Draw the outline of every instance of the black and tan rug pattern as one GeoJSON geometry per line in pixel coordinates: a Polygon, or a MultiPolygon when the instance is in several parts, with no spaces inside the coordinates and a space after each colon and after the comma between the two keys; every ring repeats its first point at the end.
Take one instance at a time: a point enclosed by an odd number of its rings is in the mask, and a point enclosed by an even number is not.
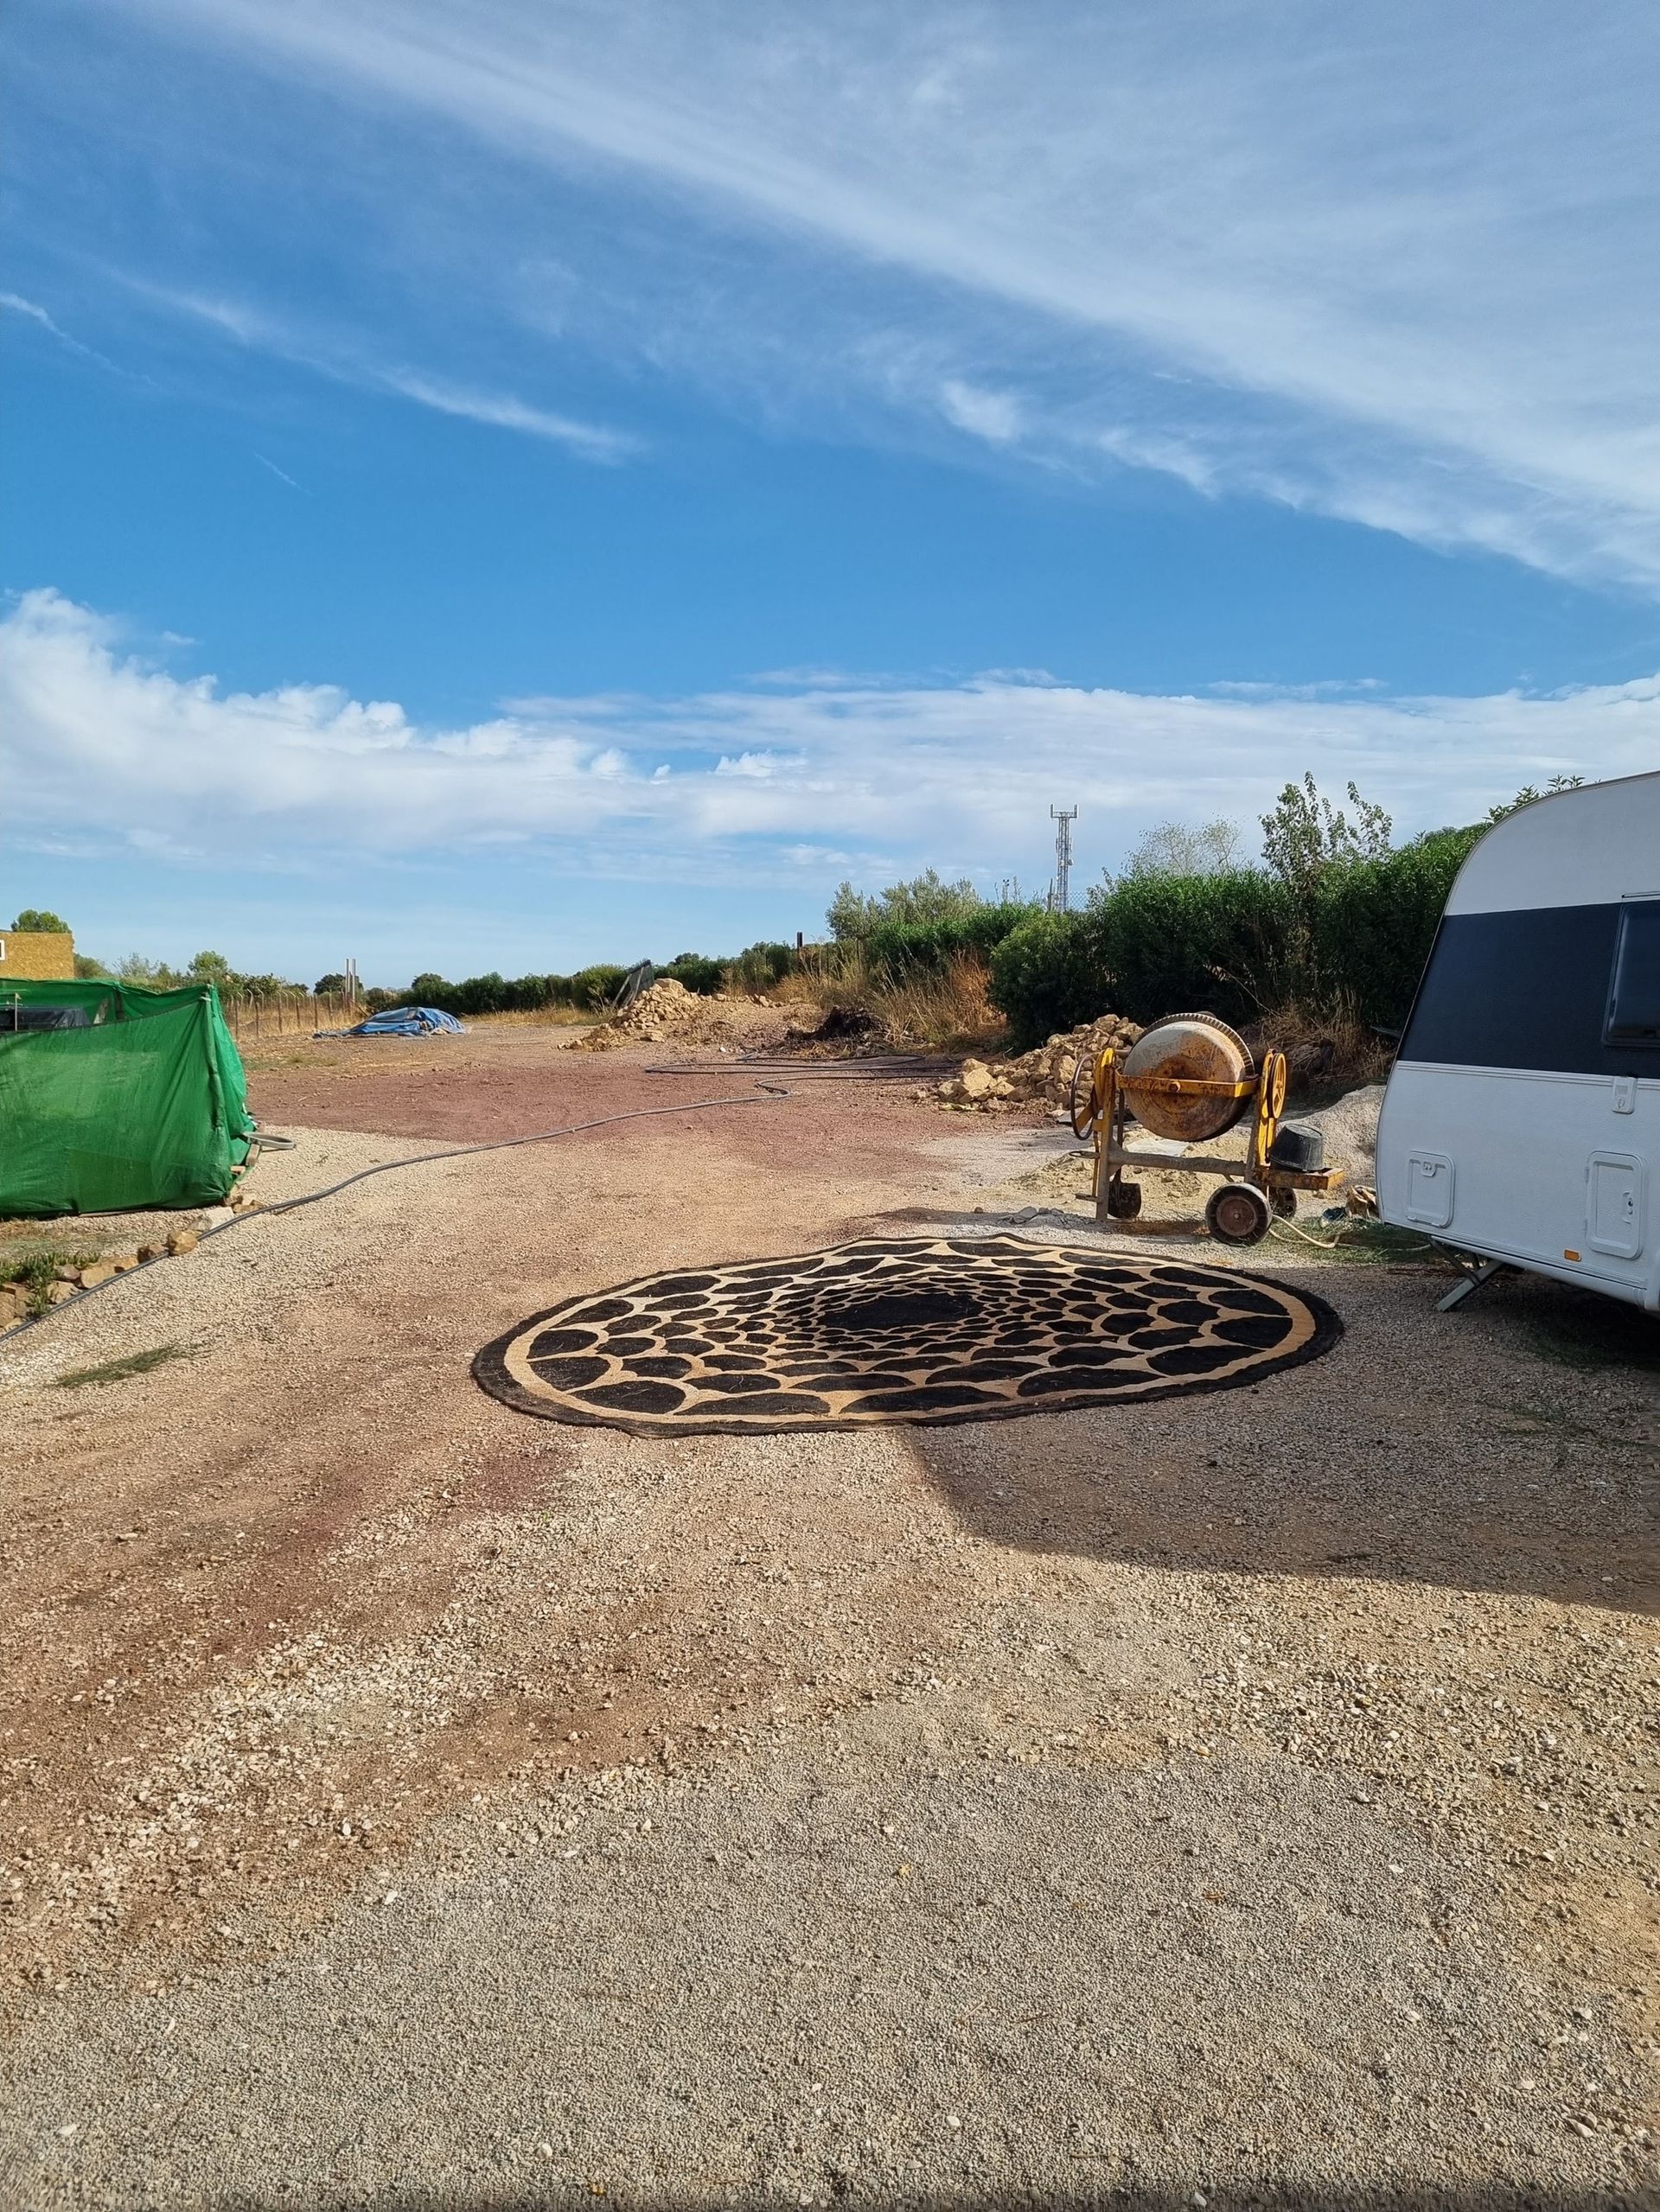
{"type": "Polygon", "coordinates": [[[606,1291],[571,1298],[521,1323],[476,1355],[473,1373],[484,1389],[520,1410],[547,1418],[660,1434],[837,1429],[1007,1418],[1244,1385],[1320,1355],[1341,1335],[1342,1323],[1324,1301],[1274,1281],[1219,1269],[993,1237],[865,1240],[795,1257],[653,1275],[606,1291]]]}

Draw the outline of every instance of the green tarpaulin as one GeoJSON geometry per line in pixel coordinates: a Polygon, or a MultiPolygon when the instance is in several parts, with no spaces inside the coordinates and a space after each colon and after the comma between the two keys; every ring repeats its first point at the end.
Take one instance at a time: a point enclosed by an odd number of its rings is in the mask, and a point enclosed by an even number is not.
{"type": "Polygon", "coordinates": [[[227,1198],[255,1125],[248,1112],[242,1064],[211,985],[156,992],[107,980],[10,982],[0,977],[0,1216],[38,1216],[216,1203],[227,1198]]]}

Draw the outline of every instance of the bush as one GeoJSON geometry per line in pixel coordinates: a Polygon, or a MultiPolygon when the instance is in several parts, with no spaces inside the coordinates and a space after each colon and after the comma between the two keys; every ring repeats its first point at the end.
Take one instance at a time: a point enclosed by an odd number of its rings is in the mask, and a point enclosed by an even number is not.
{"type": "Polygon", "coordinates": [[[1256,870],[1239,870],[1194,877],[1145,877],[1128,879],[1094,909],[1100,932],[1098,958],[1108,994],[1080,1019],[1113,1010],[1144,1024],[1169,1013],[1203,1008],[1236,1025],[1294,991],[1298,917],[1295,898],[1278,880],[1256,870]]]}
{"type": "Polygon", "coordinates": [[[726,970],[719,960],[693,953],[683,953],[658,971],[661,976],[679,983],[686,989],[699,995],[715,996],[724,988],[726,970]]]}
{"type": "Polygon", "coordinates": [[[795,948],[782,943],[763,940],[747,948],[729,964],[729,979],[739,989],[758,993],[774,988],[795,968],[795,948]]]}
{"type": "Polygon", "coordinates": [[[1454,876],[1482,831],[1471,828],[1433,832],[1385,857],[1332,861],[1299,889],[1261,870],[1240,870],[1196,877],[1134,877],[1094,901],[1087,913],[1036,916],[1006,936],[992,956],[992,998],[1009,1019],[1012,1042],[1021,1049],[1110,1010],[1145,1024],[1169,1014],[1202,1008],[1238,1025],[1260,1017],[1267,1009],[1294,1003],[1318,1015],[1344,1011],[1364,1023],[1395,1027],[1404,1023],[1454,876]]]}
{"type": "Polygon", "coordinates": [[[1009,1021],[1011,1042],[1017,1050],[1030,1049],[1053,1032],[1069,1030],[1109,1009],[1112,986],[1103,960],[1100,908],[1093,911],[1035,915],[1008,934],[994,950],[991,961],[991,999],[1009,1021]]]}
{"type": "Polygon", "coordinates": [[[578,972],[570,979],[571,994],[570,1004],[583,1010],[597,1014],[605,1011],[620,990],[630,971],[628,967],[615,964],[596,964],[578,972]]]}
{"type": "Polygon", "coordinates": [[[1330,870],[1316,887],[1310,905],[1307,996],[1312,1004],[1327,1006],[1346,998],[1362,1021],[1395,1028],[1404,1024],[1453,880],[1485,826],[1432,832],[1384,858],[1363,861],[1330,870]]]}
{"type": "Polygon", "coordinates": [[[968,957],[986,964],[1007,936],[1041,911],[1027,903],[982,904],[955,915],[929,921],[882,922],[862,939],[862,951],[868,966],[897,980],[918,972],[944,975],[960,958],[968,957]]]}

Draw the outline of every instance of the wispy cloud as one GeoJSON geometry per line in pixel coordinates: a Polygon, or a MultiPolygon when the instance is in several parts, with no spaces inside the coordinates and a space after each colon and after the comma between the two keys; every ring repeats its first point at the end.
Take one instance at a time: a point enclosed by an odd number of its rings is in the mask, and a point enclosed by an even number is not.
{"type": "Polygon", "coordinates": [[[629,435],[589,424],[528,405],[519,399],[464,390],[402,370],[380,369],[365,379],[434,411],[561,444],[593,461],[616,462],[641,451],[641,441],[629,435]]]}
{"type": "Polygon", "coordinates": [[[642,451],[642,441],[623,432],[538,407],[514,396],[467,389],[421,372],[364,359],[341,339],[297,329],[280,318],[244,303],[163,285],[146,279],[127,277],[128,288],[152,305],[207,324],[242,346],[282,359],[342,383],[398,397],[441,413],[561,445],[591,462],[616,462],[642,451]]]}
{"type": "Polygon", "coordinates": [[[1153,820],[1226,816],[1250,825],[1287,777],[1307,768],[1338,790],[1350,777],[1394,812],[1403,832],[1475,817],[1527,780],[1638,773],[1660,759],[1660,679],[1555,693],[1399,698],[1254,691],[1247,697],[1152,695],[988,675],[958,682],[732,689],[678,698],[528,699],[463,727],[423,724],[394,701],[356,700],[330,685],[301,681],[257,694],[223,690],[211,677],[181,678],[133,649],[112,622],[49,590],[27,594],[0,624],[0,717],[10,739],[9,820],[22,838],[101,838],[111,851],[166,838],[170,850],[222,857],[227,845],[278,866],[352,851],[452,852],[495,845],[551,844],[579,869],[597,868],[619,837],[640,872],[718,867],[724,883],[760,880],[818,854],[878,853],[978,871],[988,881],[1038,861],[1057,795],[1082,806],[1081,848],[1110,863],[1153,820]]]}
{"type": "Polygon", "coordinates": [[[255,451],[253,457],[283,482],[297,491],[303,488],[290,474],[261,453],[255,451]]]}
{"type": "Polygon", "coordinates": [[[940,387],[940,407],[950,422],[970,435],[996,444],[1007,444],[1019,437],[1023,422],[1022,409],[1018,400],[1009,392],[984,390],[956,378],[948,378],[940,387]]]}
{"type": "Polygon", "coordinates": [[[35,303],[10,291],[0,291],[0,309],[30,320],[44,329],[67,350],[120,373],[116,364],[65,330],[45,309],[35,303]]]}
{"type": "MultiPolygon", "coordinates": [[[[666,233],[725,227],[734,261],[709,293],[750,318],[748,340],[715,311],[699,328],[761,379],[803,374],[801,338],[834,295],[850,376],[862,358],[856,337],[906,323],[950,363],[927,402],[973,438],[1025,451],[1169,471],[1202,491],[1246,491],[1445,545],[1484,547],[1568,574],[1660,583],[1660,439],[1651,400],[1660,297],[1639,284],[1660,209],[1660,43],[1642,0],[1614,0],[1589,23],[1530,0],[1503,35],[1421,0],[1337,31],[1318,0],[1182,17],[1150,3],[1112,10],[852,8],[801,15],[697,0],[533,10],[512,0],[149,1],[150,12],[197,41],[292,73],[361,107],[464,132],[508,174],[648,195],[666,233]],[[799,264],[769,309],[741,261],[773,271],[789,243],[799,264]]],[[[508,271],[538,266],[544,211],[530,203],[508,271]]],[[[502,279],[503,308],[534,316],[536,285],[502,279]]]]}

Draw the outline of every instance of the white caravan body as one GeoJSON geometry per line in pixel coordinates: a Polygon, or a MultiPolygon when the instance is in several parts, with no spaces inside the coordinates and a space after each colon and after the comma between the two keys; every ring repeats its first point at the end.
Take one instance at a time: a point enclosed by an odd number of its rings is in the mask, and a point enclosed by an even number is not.
{"type": "Polygon", "coordinates": [[[1502,819],[1472,849],[1452,887],[1387,1088],[1377,1137],[1377,1192],[1382,1220],[1466,1253],[1569,1281],[1660,1311],[1660,773],[1550,794],[1502,819]]]}

